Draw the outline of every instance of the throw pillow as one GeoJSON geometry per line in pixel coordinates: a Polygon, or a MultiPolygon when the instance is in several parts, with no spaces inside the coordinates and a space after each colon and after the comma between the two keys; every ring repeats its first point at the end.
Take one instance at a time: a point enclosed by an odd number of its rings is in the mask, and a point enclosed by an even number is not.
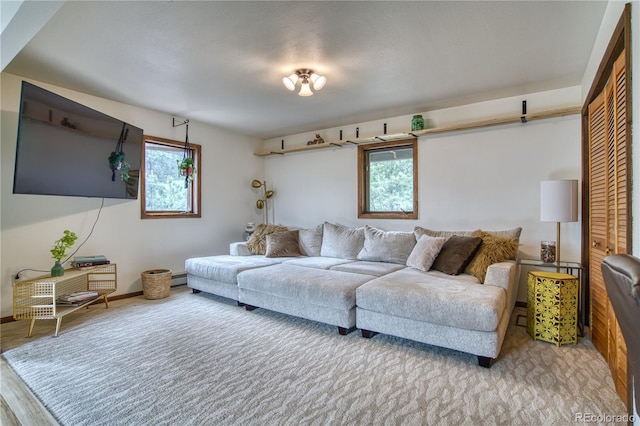
{"type": "Polygon", "coordinates": [[[299,230],[295,230],[291,231],[278,232],[266,235],[266,250],[265,257],[281,257],[302,256],[299,247],[299,230]]]}
{"type": "Polygon", "coordinates": [[[364,233],[364,244],[357,256],[358,260],[396,263],[404,265],[416,244],[416,240],[413,232],[389,231],[384,231],[365,224],[364,233]]]}
{"type": "Polygon", "coordinates": [[[482,243],[477,253],[468,266],[466,272],[474,276],[479,279],[481,283],[484,283],[486,272],[489,266],[494,263],[502,262],[506,260],[515,259],[517,255],[518,245],[518,240],[496,236],[489,232],[483,231],[476,231],[473,235],[482,238],[482,243]]]}
{"type": "Polygon", "coordinates": [[[457,275],[463,272],[471,260],[478,250],[482,242],[481,237],[467,236],[463,236],[453,235],[445,242],[434,262],[432,268],[450,275],[457,275]]]}
{"type": "Polygon", "coordinates": [[[323,237],[321,249],[321,256],[326,257],[331,257],[357,260],[357,256],[364,244],[364,228],[351,228],[336,224],[325,222],[323,228],[323,237]]]}
{"type": "Polygon", "coordinates": [[[287,227],[279,225],[269,225],[261,224],[256,227],[256,229],[250,238],[247,242],[247,247],[252,253],[257,254],[264,255],[266,251],[266,236],[275,232],[281,232],[289,230],[287,227]]]}
{"type": "Polygon", "coordinates": [[[432,237],[424,234],[417,242],[406,262],[407,266],[426,272],[430,269],[443,246],[447,240],[447,238],[441,237],[432,237]]]}
{"type": "Polygon", "coordinates": [[[302,255],[309,256],[320,256],[321,249],[323,236],[323,224],[322,224],[310,229],[303,229],[299,230],[299,240],[300,250],[302,255]]]}

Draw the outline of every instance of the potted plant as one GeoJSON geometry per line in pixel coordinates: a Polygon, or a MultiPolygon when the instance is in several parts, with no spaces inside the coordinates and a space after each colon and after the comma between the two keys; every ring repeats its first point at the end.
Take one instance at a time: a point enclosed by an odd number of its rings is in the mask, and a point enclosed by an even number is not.
{"type": "Polygon", "coordinates": [[[78,237],[73,231],[65,230],[62,237],[54,242],[54,246],[50,251],[52,256],[55,260],[55,264],[51,269],[51,277],[64,276],[64,268],[60,262],[65,256],[66,249],[70,248],[74,244],[78,237]]]}
{"type": "Polygon", "coordinates": [[[181,160],[177,160],[178,169],[180,174],[185,177],[185,186],[190,182],[194,181],[194,176],[197,171],[193,164],[193,159],[189,157],[186,157],[181,160]]]}
{"type": "Polygon", "coordinates": [[[121,180],[126,181],[129,179],[129,171],[131,166],[125,161],[125,156],[124,152],[120,151],[119,152],[113,151],[109,157],[109,164],[112,171],[112,181],[115,181],[115,172],[120,170],[120,176],[121,180]]]}

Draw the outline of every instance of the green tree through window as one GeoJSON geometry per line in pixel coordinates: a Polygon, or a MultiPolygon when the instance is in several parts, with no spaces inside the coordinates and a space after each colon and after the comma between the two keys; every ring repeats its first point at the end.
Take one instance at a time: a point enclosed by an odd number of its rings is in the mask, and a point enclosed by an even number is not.
{"type": "MultiPolygon", "coordinates": [[[[144,187],[142,191],[144,195],[142,218],[157,217],[200,217],[199,206],[199,192],[200,182],[199,173],[195,175],[195,179],[185,188],[185,177],[179,174],[177,163],[183,159],[184,153],[184,143],[160,138],[145,137],[144,170],[144,187]]],[[[200,145],[190,144],[190,154],[196,165],[196,170],[199,171],[200,145]]]]}
{"type": "Polygon", "coordinates": [[[359,172],[359,217],[392,218],[417,218],[417,179],[416,156],[417,146],[416,139],[359,146],[358,164],[359,172]]]}

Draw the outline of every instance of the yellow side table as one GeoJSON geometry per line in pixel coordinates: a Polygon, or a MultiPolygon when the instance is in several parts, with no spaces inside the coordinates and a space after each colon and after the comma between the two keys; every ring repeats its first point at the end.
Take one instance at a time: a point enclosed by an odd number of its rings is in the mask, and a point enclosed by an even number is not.
{"type": "Polygon", "coordinates": [[[527,308],[527,331],[534,339],[554,343],[558,346],[570,343],[577,344],[577,316],[579,280],[576,276],[562,273],[543,271],[530,271],[528,275],[527,308]]]}

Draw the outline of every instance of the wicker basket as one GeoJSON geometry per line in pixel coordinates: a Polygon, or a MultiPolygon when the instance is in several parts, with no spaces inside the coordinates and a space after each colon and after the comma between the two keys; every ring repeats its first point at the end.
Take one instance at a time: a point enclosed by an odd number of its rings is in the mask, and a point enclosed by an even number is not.
{"type": "Polygon", "coordinates": [[[160,299],[168,297],[170,294],[170,290],[172,271],[167,269],[156,269],[142,272],[141,276],[144,298],[149,299],[160,299]]]}

